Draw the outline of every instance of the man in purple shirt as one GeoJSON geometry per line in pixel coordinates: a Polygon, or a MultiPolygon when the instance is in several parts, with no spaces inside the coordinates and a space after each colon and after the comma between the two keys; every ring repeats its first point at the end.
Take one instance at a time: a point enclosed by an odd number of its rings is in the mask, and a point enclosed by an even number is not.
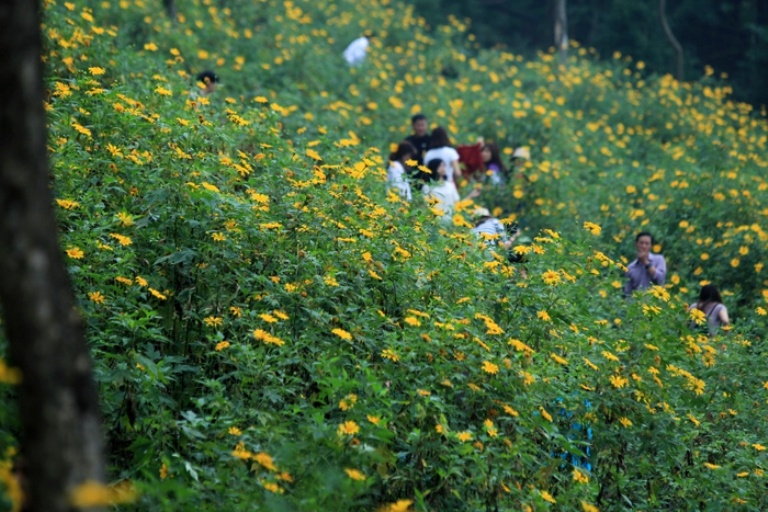
{"type": "Polygon", "coordinates": [[[663,286],[665,282],[666,272],[666,263],[664,257],[659,254],[654,254],[650,252],[653,245],[653,238],[651,234],[647,232],[641,232],[636,237],[636,241],[637,259],[630,263],[626,273],[627,281],[623,289],[625,297],[630,297],[633,291],[646,289],[653,285],[663,286]]]}

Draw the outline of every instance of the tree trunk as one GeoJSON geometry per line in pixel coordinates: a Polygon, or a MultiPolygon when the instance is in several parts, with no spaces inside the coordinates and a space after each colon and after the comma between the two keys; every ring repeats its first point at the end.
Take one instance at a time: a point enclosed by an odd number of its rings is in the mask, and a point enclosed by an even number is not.
{"type": "Polygon", "coordinates": [[[567,30],[568,26],[567,21],[566,0],[555,0],[554,19],[554,31],[555,47],[558,53],[560,64],[565,65],[567,60],[569,43],[567,30]]]}
{"type": "Polygon", "coordinates": [[[173,23],[176,23],[177,19],[177,11],[175,3],[175,0],[163,0],[163,3],[166,13],[173,23]]]}
{"type": "Polygon", "coordinates": [[[668,40],[674,49],[676,54],[676,78],[679,82],[683,80],[683,64],[684,60],[683,49],[671,30],[666,17],[666,0],[659,0],[659,14],[663,30],[668,40]]]}
{"type": "Polygon", "coordinates": [[[57,229],[49,184],[41,56],[40,14],[38,1],[28,0],[3,0],[0,5],[0,137],[0,301],[4,314],[11,363],[21,371],[22,380],[18,390],[22,429],[21,452],[26,462],[27,510],[38,512],[55,512],[72,510],[67,499],[72,489],[87,480],[104,481],[103,444],[97,392],[92,376],[83,323],[76,309],[72,289],[57,238],[57,229]]]}

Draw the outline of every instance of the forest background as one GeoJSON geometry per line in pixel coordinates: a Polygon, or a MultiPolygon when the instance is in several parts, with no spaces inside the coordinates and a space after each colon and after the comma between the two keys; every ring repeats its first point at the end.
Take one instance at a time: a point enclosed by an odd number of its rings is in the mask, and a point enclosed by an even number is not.
{"type": "MultiPolygon", "coordinates": [[[[760,0],[682,0],[667,2],[666,13],[670,27],[683,48],[685,56],[684,79],[698,79],[705,64],[712,66],[718,74],[727,73],[737,99],[759,106],[768,102],[768,3],[760,0]]],[[[594,48],[600,56],[610,57],[617,51],[645,62],[650,72],[673,73],[675,69],[675,50],[667,41],[659,18],[659,2],[655,0],[567,0],[568,35],[587,47],[594,48]]],[[[543,2],[536,0],[522,0],[511,2],[500,0],[480,0],[468,2],[460,0],[409,0],[430,23],[445,24],[449,15],[471,19],[470,30],[479,45],[486,47],[504,45],[515,52],[529,56],[552,45],[552,21],[555,2],[543,2]]]]}

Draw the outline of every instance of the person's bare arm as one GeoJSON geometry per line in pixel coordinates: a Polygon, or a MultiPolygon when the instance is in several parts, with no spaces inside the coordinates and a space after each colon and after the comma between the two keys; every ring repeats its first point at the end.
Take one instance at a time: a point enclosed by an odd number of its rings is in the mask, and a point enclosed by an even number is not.
{"type": "Polygon", "coordinates": [[[728,314],[727,309],[724,305],[719,311],[718,313],[718,317],[722,325],[729,325],[729,318],[728,314]]]}
{"type": "Polygon", "coordinates": [[[454,182],[458,182],[458,180],[461,176],[461,171],[460,167],[459,162],[458,160],[451,161],[451,165],[453,169],[453,180],[454,182]]]}

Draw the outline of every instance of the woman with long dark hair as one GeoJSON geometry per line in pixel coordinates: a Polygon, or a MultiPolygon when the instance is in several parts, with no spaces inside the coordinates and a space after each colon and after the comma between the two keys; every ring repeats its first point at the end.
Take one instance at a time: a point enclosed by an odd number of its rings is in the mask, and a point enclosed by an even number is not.
{"type": "Polygon", "coordinates": [[[497,145],[493,143],[486,143],[482,146],[481,153],[485,169],[491,184],[498,185],[502,184],[504,180],[503,177],[506,170],[501,158],[499,149],[497,145]]]}
{"type": "Polygon", "coordinates": [[[729,319],[727,309],[723,302],[718,290],[713,284],[707,284],[701,288],[698,301],[689,307],[689,311],[696,309],[701,311],[705,314],[709,332],[710,335],[714,335],[720,326],[729,324],[729,319]]]}
{"type": "Polygon", "coordinates": [[[411,186],[407,178],[407,161],[415,158],[417,151],[408,141],[399,142],[397,149],[389,157],[389,167],[387,173],[387,181],[388,187],[397,188],[400,196],[409,201],[412,200],[411,186]]]}
{"type": "Polygon", "coordinates": [[[447,132],[445,128],[437,127],[432,132],[430,138],[430,148],[424,156],[424,162],[427,163],[431,160],[436,159],[442,160],[446,165],[445,173],[447,182],[454,183],[461,173],[459,165],[459,154],[453,147],[447,132]]]}

